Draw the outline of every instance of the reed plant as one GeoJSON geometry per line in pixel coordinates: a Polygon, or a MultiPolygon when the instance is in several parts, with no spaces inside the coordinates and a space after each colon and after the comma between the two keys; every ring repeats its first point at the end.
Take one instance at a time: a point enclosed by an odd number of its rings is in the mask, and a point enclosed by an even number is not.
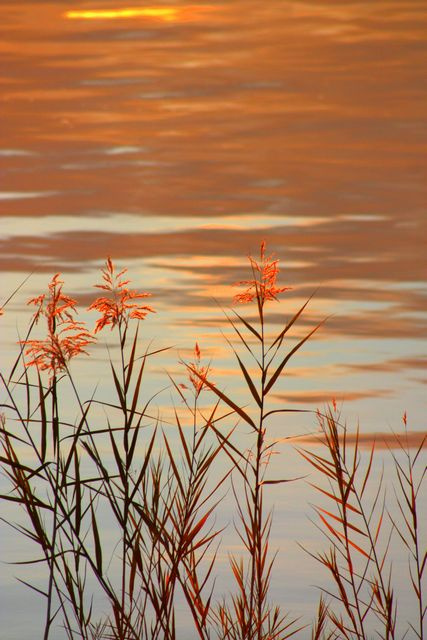
{"type": "Polygon", "coordinates": [[[319,523],[331,547],[321,553],[309,552],[330,574],[333,586],[324,588],[312,628],[271,600],[270,589],[276,552],[270,549],[273,518],[268,498],[269,485],[287,485],[298,478],[271,477],[269,462],[275,445],[268,433],[272,419],[297,411],[312,414],[308,409],[271,408],[268,400],[290,361],[323,323],[289,345],[288,336],[309,303],[308,299],[275,334],[269,329],[267,307],[289,288],[277,285],[278,261],[262,243],[259,258],[250,258],[250,278],[236,284],[245,288],[233,299],[236,305],[251,304],[256,317],[247,317],[233,309],[224,311],[235,341],[225,336],[249,396],[245,404],[221,387],[197,342],[191,360],[180,360],[185,381],[168,376],[173,424],[167,424],[156,408],[156,395],[148,394],[146,379],[151,361],[167,348],[143,347],[141,324],[155,310],[145,302],[149,294],[132,289],[125,270],[118,272],[109,257],[102,270],[101,294],[88,308],[97,315],[93,332],[77,319],[77,302],[65,293],[58,273],[51,280],[47,292],[29,301],[36,309],[9,374],[0,372],[3,394],[0,417],[1,465],[9,486],[0,498],[20,507],[26,519],[7,523],[39,550],[28,563],[44,565],[44,583],[24,581],[44,602],[43,640],[55,637],[59,625],[69,640],[184,639],[177,623],[177,601],[185,601],[196,638],[231,640],[282,640],[294,636],[325,640],[336,638],[368,640],[375,625],[379,637],[389,640],[399,639],[399,616],[390,555],[391,539],[399,541],[408,551],[408,581],[416,606],[416,619],[409,621],[406,636],[424,640],[426,617],[425,588],[425,528],[418,511],[425,475],[421,460],[425,439],[413,451],[409,438],[399,439],[400,454],[391,451],[396,476],[394,506],[386,496],[384,479],[380,477],[372,497],[371,474],[376,462],[373,446],[363,467],[358,436],[350,443],[335,404],[319,415],[320,443],[298,450],[320,478],[315,487],[333,507],[316,506],[319,523]],[[109,330],[116,346],[106,359],[112,381],[107,400],[81,397],[71,361],[90,352],[100,332],[109,330]],[[229,569],[234,585],[229,594],[218,594],[215,588],[217,551],[222,541],[215,517],[228,490],[234,498],[240,554],[229,554],[229,569]],[[242,440],[241,425],[250,430],[243,445],[242,440]],[[44,322],[45,329],[39,338],[33,337],[44,322]],[[201,397],[209,398],[207,409],[201,397]]]}
{"type": "Polygon", "coordinates": [[[374,467],[376,443],[374,439],[369,451],[362,456],[359,429],[350,435],[334,402],[323,415],[318,412],[320,431],[318,439],[323,451],[299,448],[300,453],[326,482],[316,482],[311,484],[330,504],[327,509],[319,505],[314,508],[319,519],[319,526],[329,542],[329,550],[310,554],[326,569],[332,580],[332,587],[324,588],[324,592],[331,598],[331,604],[318,613],[321,619],[327,618],[332,628],[330,632],[336,637],[348,640],[363,640],[372,637],[373,629],[377,637],[387,640],[407,637],[424,639],[426,635],[425,572],[427,559],[426,542],[426,518],[420,521],[420,501],[426,470],[421,454],[426,444],[427,434],[421,433],[414,453],[408,436],[406,412],[404,416],[404,433],[395,435],[394,448],[390,448],[396,480],[394,484],[386,483],[383,470],[375,480],[371,478],[374,467]],[[393,537],[397,537],[409,553],[407,574],[405,584],[413,593],[415,605],[411,620],[404,620],[398,609],[396,584],[402,576],[393,575],[393,558],[389,555],[393,537]],[[393,485],[393,499],[386,494],[393,485]]]}

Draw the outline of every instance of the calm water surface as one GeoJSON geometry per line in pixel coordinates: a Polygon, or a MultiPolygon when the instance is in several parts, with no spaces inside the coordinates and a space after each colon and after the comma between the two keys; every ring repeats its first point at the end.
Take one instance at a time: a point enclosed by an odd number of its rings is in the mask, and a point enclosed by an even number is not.
{"type": "MultiPolygon", "coordinates": [[[[224,319],[214,299],[227,306],[237,289],[231,284],[247,276],[247,255],[256,253],[262,238],[281,260],[283,283],[293,287],[282,304],[270,306],[274,331],[318,287],[318,291],[295,336],[331,314],[320,334],[299,354],[272,403],[314,409],[336,397],[351,425],[358,419],[367,432],[400,428],[403,411],[407,410],[411,429],[425,430],[426,349],[426,196],[427,12],[424,0],[360,2],[303,2],[287,0],[135,4],[107,0],[81,3],[2,0],[0,11],[1,96],[0,183],[0,300],[4,300],[29,273],[33,275],[8,305],[0,336],[3,363],[12,361],[18,331],[24,332],[28,319],[25,300],[44,289],[51,274],[61,271],[68,290],[82,304],[82,316],[93,295],[91,288],[107,255],[129,270],[135,286],[151,292],[157,315],[145,323],[146,337],[161,346],[172,345],[185,357],[197,338],[223,385],[242,393],[244,383],[233,382],[234,366],[220,332],[224,319]]],[[[292,607],[302,609],[317,596],[302,596],[303,588],[313,581],[309,562],[293,592],[280,585],[292,607]]],[[[292,554],[306,521],[302,513],[292,516],[292,526],[281,529],[278,542],[292,554]]],[[[154,390],[164,383],[163,367],[180,376],[177,351],[158,361],[150,381],[154,390]]],[[[80,362],[82,385],[102,377],[103,344],[92,356],[89,374],[80,362]]],[[[273,426],[278,432],[309,431],[314,425],[312,418],[273,426]]],[[[5,599],[16,604],[24,594],[4,580],[5,599]]],[[[277,494],[275,499],[289,510],[296,498],[277,494]]],[[[30,638],[25,622],[9,638],[30,638]]],[[[283,572],[295,570],[288,555],[283,572]]],[[[300,464],[290,458],[290,469],[300,464]]]]}

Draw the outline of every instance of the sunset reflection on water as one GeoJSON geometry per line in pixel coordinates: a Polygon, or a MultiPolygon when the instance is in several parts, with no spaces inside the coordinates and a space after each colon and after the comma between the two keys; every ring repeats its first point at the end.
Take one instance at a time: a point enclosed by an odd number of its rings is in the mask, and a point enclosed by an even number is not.
{"type": "MultiPolygon", "coordinates": [[[[335,0],[317,2],[232,0],[195,4],[182,2],[127,5],[111,1],[60,3],[41,0],[3,1],[0,10],[1,97],[0,192],[0,303],[29,275],[33,274],[1,316],[0,344],[4,363],[13,360],[18,331],[24,333],[30,316],[25,301],[43,290],[52,274],[61,271],[68,292],[80,301],[82,319],[91,320],[85,310],[90,303],[99,269],[109,254],[119,267],[127,267],[134,286],[151,292],[157,314],[143,325],[145,338],[175,349],[157,362],[149,391],[163,386],[165,368],[179,376],[178,359],[192,351],[196,337],[211,360],[219,384],[232,385],[236,370],[220,331],[227,331],[222,307],[228,308],[236,291],[232,284],[247,277],[247,255],[257,253],[261,239],[280,259],[282,283],[291,287],[280,304],[270,304],[272,330],[276,331],[314,291],[318,291],[294,335],[299,336],[327,316],[331,318],[297,357],[273,399],[274,405],[316,408],[336,397],[351,426],[358,420],[367,433],[401,427],[401,415],[407,409],[412,430],[425,430],[426,350],[426,294],[427,180],[425,159],[427,90],[425,69],[427,17],[424,0],[345,3],[335,0]]],[[[103,374],[104,343],[95,348],[92,359],[76,365],[87,388],[103,374]]],[[[312,429],[311,416],[289,424],[274,423],[275,432],[312,429]]],[[[243,383],[235,391],[243,398],[243,383]]]]}
{"type": "Polygon", "coordinates": [[[161,8],[157,9],[153,8],[122,8],[118,9],[103,10],[101,9],[95,10],[72,10],[68,11],[64,14],[66,18],[73,19],[113,19],[124,18],[147,17],[157,18],[168,21],[175,21],[179,10],[171,8],[161,8]]]}
{"type": "Polygon", "coordinates": [[[168,22],[175,22],[180,20],[187,19],[206,11],[212,10],[212,6],[196,5],[185,5],[181,7],[124,7],[104,9],[84,9],[80,10],[76,9],[65,12],[64,16],[69,19],[86,20],[106,20],[121,19],[144,18],[152,18],[162,20],[168,22]]]}

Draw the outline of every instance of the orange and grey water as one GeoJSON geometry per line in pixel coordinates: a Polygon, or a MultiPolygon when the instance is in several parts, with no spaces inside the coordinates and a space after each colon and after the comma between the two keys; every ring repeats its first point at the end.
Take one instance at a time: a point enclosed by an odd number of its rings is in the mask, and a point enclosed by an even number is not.
{"type": "MultiPolygon", "coordinates": [[[[231,284],[247,276],[247,254],[256,254],[261,240],[281,259],[280,281],[293,287],[280,305],[271,304],[272,322],[283,323],[314,290],[318,290],[297,336],[327,315],[331,316],[316,338],[306,345],[281,383],[272,402],[314,410],[335,397],[353,426],[358,418],[368,432],[399,428],[406,409],[411,429],[425,430],[426,351],[426,278],[427,8],[424,0],[376,0],[368,2],[283,0],[134,4],[109,0],[60,2],[2,0],[0,10],[1,95],[0,100],[0,300],[5,300],[29,273],[33,274],[5,309],[0,336],[3,363],[11,362],[18,332],[23,333],[28,320],[25,299],[41,291],[52,274],[61,271],[68,291],[87,307],[104,258],[109,254],[120,267],[128,266],[134,286],[152,292],[157,315],[144,324],[145,335],[161,346],[173,345],[185,357],[197,339],[225,388],[242,390],[220,331],[225,322],[214,299],[227,306],[236,290],[231,284]]],[[[154,369],[152,388],[164,385],[163,366],[181,376],[175,351],[154,369]]],[[[92,357],[90,383],[101,373],[101,354],[92,357]]],[[[285,539],[299,537],[299,528],[290,526],[285,539]]],[[[290,434],[295,425],[290,421],[277,427],[290,434]]],[[[306,598],[296,590],[290,599],[300,603],[306,598]]],[[[309,431],[311,417],[297,427],[309,431]]]]}

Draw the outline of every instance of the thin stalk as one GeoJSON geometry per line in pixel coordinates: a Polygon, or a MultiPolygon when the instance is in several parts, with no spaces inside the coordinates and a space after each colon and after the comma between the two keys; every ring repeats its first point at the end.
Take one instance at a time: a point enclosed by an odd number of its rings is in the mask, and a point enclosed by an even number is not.
{"type": "Polygon", "coordinates": [[[119,634],[124,637],[125,629],[123,628],[124,620],[123,616],[125,611],[126,603],[127,567],[127,555],[128,543],[127,536],[128,532],[129,500],[129,487],[128,480],[130,471],[129,466],[130,462],[128,458],[128,453],[129,449],[128,442],[128,426],[127,403],[127,393],[125,381],[125,369],[124,338],[122,331],[122,322],[119,321],[118,326],[120,347],[122,383],[123,386],[122,391],[124,399],[124,427],[123,442],[125,454],[125,466],[123,490],[124,493],[123,500],[122,526],[123,530],[122,537],[122,555],[121,578],[121,609],[119,623],[119,634]]]}
{"type": "Polygon", "coordinates": [[[264,405],[266,373],[265,354],[265,326],[262,299],[257,283],[257,299],[261,330],[261,388],[259,416],[257,432],[256,455],[254,472],[253,505],[252,540],[251,573],[249,624],[250,626],[254,620],[256,637],[261,640],[262,636],[263,583],[262,552],[263,511],[262,506],[262,500],[261,469],[264,446],[264,405]]]}
{"type": "Polygon", "coordinates": [[[59,475],[60,471],[60,447],[59,440],[56,439],[57,431],[57,425],[59,420],[58,416],[58,412],[56,388],[56,377],[54,375],[51,388],[52,398],[52,428],[56,469],[54,483],[57,489],[54,493],[54,501],[52,525],[52,532],[50,546],[50,559],[48,559],[49,576],[47,598],[46,619],[43,640],[48,640],[51,626],[53,620],[51,616],[52,608],[53,593],[55,578],[54,574],[55,570],[55,551],[58,528],[58,506],[60,479],[59,475]]]}

